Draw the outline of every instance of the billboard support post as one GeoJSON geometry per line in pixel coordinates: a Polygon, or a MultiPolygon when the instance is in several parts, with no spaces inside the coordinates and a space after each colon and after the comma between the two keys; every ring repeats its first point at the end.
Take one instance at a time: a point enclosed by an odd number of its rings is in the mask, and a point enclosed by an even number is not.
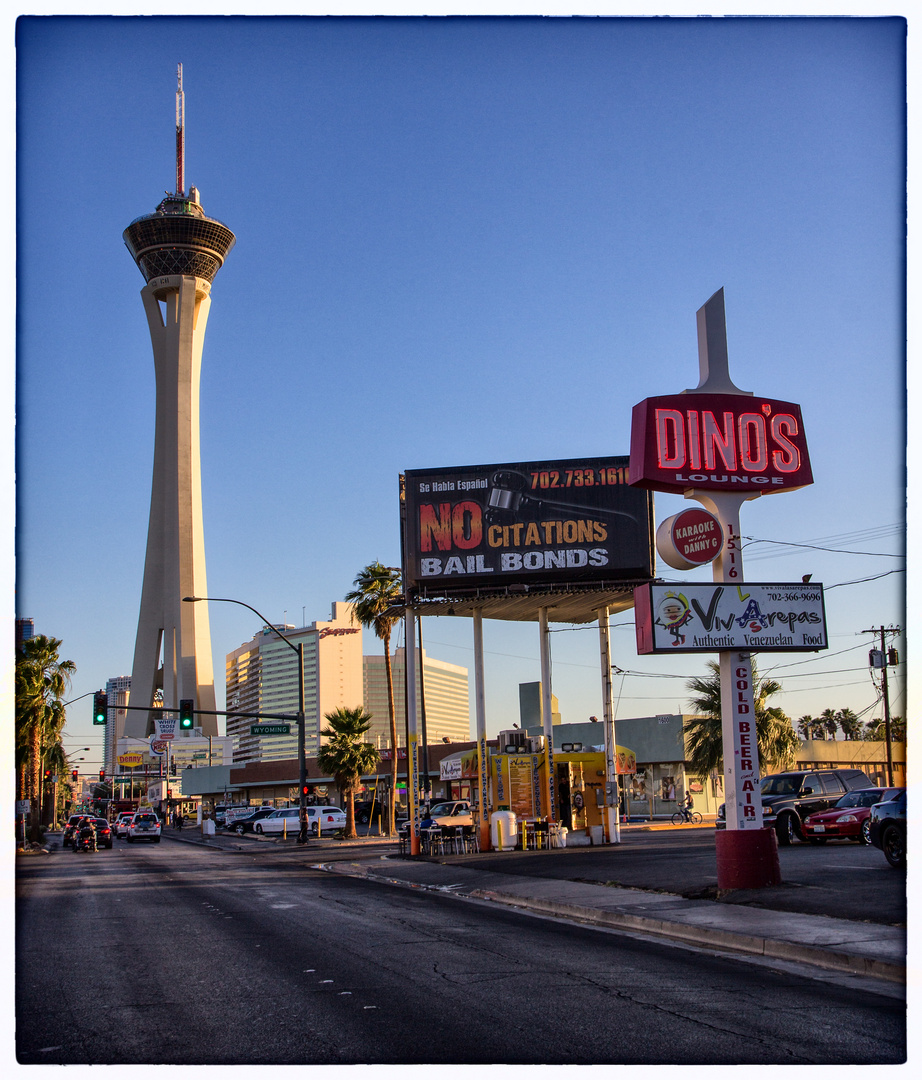
{"type": "Polygon", "coordinates": [[[617,745],[614,714],[609,619],[610,615],[609,608],[605,606],[599,610],[599,628],[603,705],[604,741],[605,750],[607,791],[611,793],[610,800],[606,798],[605,818],[607,839],[609,843],[621,843],[620,814],[620,790],[616,765],[617,745]]]}
{"type": "Polygon", "coordinates": [[[415,619],[412,610],[408,609],[405,617],[406,637],[405,655],[406,659],[406,679],[408,739],[407,754],[407,787],[409,819],[408,823],[411,855],[420,855],[420,827],[418,793],[418,757],[416,664],[417,657],[416,646],[415,619]]]}
{"type": "Polygon", "coordinates": [[[490,849],[490,812],[491,806],[489,786],[489,765],[486,740],[485,691],[482,609],[476,608],[473,613],[475,700],[475,712],[477,747],[478,791],[480,814],[480,850],[485,851],[490,849]]]}
{"type": "Polygon", "coordinates": [[[556,778],[554,774],[553,729],[550,643],[548,621],[548,608],[543,606],[539,610],[542,718],[545,741],[544,755],[546,768],[545,793],[549,822],[558,822],[556,788],[556,778]]]}

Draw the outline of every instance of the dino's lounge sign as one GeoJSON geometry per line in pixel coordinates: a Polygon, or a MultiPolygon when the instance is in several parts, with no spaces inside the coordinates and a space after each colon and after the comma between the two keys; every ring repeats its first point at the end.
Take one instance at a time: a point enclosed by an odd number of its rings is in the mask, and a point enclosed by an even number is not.
{"type": "Polygon", "coordinates": [[[760,494],[800,488],[813,482],[800,408],[789,402],[744,395],[697,393],[648,398],[633,407],[629,483],[651,490],[682,493],[690,489],[717,491],[749,491],[760,494]]]}

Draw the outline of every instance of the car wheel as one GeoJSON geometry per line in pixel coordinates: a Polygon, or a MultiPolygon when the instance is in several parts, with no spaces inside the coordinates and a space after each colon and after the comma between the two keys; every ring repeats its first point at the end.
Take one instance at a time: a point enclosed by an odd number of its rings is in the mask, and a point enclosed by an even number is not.
{"type": "Polygon", "coordinates": [[[905,844],[903,835],[897,826],[890,826],[886,827],[881,838],[881,846],[888,863],[895,868],[901,868],[905,862],[905,844]]]}
{"type": "Polygon", "coordinates": [[[262,826],[258,823],[257,822],[254,826],[254,831],[261,834],[263,833],[263,829],[262,826]]]}
{"type": "Polygon", "coordinates": [[[870,819],[866,818],[861,826],[858,839],[862,845],[871,845],[870,832],[870,819]]]}
{"type": "Polygon", "coordinates": [[[243,825],[236,826],[234,831],[239,835],[244,835],[245,829],[243,825]]]}
{"type": "Polygon", "coordinates": [[[358,816],[358,822],[363,825],[368,824],[369,818],[367,814],[363,813],[358,816]]]}
{"type": "Polygon", "coordinates": [[[781,816],[777,824],[776,829],[779,844],[783,846],[791,845],[797,837],[798,833],[795,815],[787,813],[781,816]]]}
{"type": "Polygon", "coordinates": [[[311,836],[317,837],[319,833],[319,828],[318,823],[314,822],[311,828],[311,836]]]}
{"type": "Polygon", "coordinates": [[[161,838],[157,837],[153,839],[154,844],[155,843],[159,843],[161,838]]]}
{"type": "Polygon", "coordinates": [[[126,836],[126,841],[130,844],[133,840],[133,838],[130,834],[126,836]]]}

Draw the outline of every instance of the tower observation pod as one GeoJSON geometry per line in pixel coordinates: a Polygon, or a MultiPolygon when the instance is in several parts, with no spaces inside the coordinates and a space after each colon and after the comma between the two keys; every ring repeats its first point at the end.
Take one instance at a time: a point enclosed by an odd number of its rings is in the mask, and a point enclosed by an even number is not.
{"type": "MultiPolygon", "coordinates": [[[[207,596],[201,484],[199,421],[199,390],[202,353],[213,279],[235,243],[235,236],[223,223],[205,216],[196,187],[184,193],[184,108],[180,65],[177,95],[177,191],[161,201],[154,213],[137,218],[125,230],[122,237],[147,283],[141,292],[153,349],[156,378],[155,442],[150,517],[138,627],[132,671],[130,700],[133,706],[152,706],[158,689],[163,691],[163,708],[177,710],[182,699],[195,699],[195,711],[215,711],[214,677],[207,603],[182,604],[183,595],[207,596]]],[[[127,737],[144,738],[155,732],[152,713],[129,709],[124,732],[127,737]]],[[[218,735],[217,718],[211,714],[196,717],[203,735],[218,735]]]]}

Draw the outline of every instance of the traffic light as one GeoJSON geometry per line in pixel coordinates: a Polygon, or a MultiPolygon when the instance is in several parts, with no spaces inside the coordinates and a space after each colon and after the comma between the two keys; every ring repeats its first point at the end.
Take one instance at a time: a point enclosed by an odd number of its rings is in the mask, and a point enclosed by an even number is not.
{"type": "Polygon", "coordinates": [[[108,709],[107,694],[102,691],[98,691],[94,693],[93,725],[105,725],[107,720],[107,713],[108,709]]]}
{"type": "Polygon", "coordinates": [[[105,782],[105,769],[101,768],[99,772],[99,779],[100,783],[105,782]]]}
{"type": "Polygon", "coordinates": [[[176,761],[172,759],[170,767],[170,775],[174,776],[177,775],[177,768],[176,761]]]}
{"type": "Polygon", "coordinates": [[[78,782],[79,773],[79,769],[72,769],[72,782],[78,782]]]}
{"type": "Polygon", "coordinates": [[[193,723],[194,699],[181,699],[179,704],[180,706],[180,728],[188,730],[193,728],[193,723]]]}

